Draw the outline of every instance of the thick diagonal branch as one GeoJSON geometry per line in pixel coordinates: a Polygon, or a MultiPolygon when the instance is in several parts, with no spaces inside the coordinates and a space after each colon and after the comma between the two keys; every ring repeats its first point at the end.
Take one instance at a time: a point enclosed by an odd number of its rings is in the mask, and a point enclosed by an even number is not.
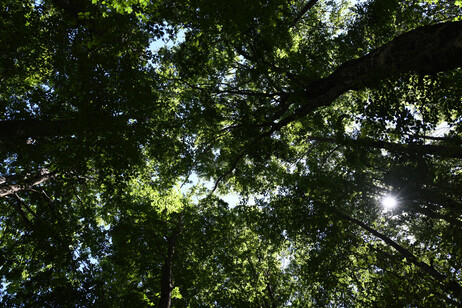
{"type": "MultiPolygon", "coordinates": [[[[30,189],[35,186],[39,185],[47,181],[55,176],[55,174],[51,173],[49,170],[44,168],[37,174],[31,175],[27,175],[16,184],[7,184],[0,187],[0,197],[5,197],[9,195],[12,195],[18,192],[18,191],[30,189]]],[[[0,180],[4,181],[8,178],[0,178],[0,180]]]]}
{"type": "Polygon", "coordinates": [[[350,90],[355,90],[374,86],[380,81],[388,79],[399,74],[413,72],[424,74],[431,74],[462,67],[462,21],[450,22],[421,27],[401,35],[379,48],[360,58],[346,62],[336,69],[331,75],[306,85],[303,102],[297,97],[300,107],[292,114],[275,123],[268,133],[273,132],[323,106],[329,106],[342,94],[350,90]]]}
{"type": "MultiPolygon", "coordinates": [[[[414,72],[425,74],[431,74],[462,67],[462,21],[450,22],[421,27],[403,34],[397,37],[388,43],[360,58],[349,61],[341,65],[330,75],[306,85],[304,95],[297,93],[287,94],[289,102],[292,95],[292,102],[298,106],[293,113],[267,124],[268,129],[253,139],[249,144],[255,145],[260,141],[278,131],[290,123],[302,118],[320,107],[329,106],[341,95],[350,90],[357,90],[368,87],[373,87],[381,81],[386,80],[400,74],[414,72]]],[[[224,174],[215,183],[214,191],[221,181],[235,170],[239,162],[246,156],[249,146],[246,145],[224,174]]],[[[440,148],[430,147],[426,150],[440,153],[440,148]]],[[[289,104],[282,109],[281,115],[289,109],[289,104]]],[[[453,155],[460,156],[460,150],[457,150],[453,155]]],[[[382,147],[391,146],[382,143],[382,147]]]]}

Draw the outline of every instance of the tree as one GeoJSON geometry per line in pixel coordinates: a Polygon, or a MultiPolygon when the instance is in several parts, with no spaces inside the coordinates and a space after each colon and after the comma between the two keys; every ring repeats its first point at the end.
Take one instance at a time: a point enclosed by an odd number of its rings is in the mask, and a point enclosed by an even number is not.
{"type": "MultiPolygon", "coordinates": [[[[309,267],[319,275],[308,275],[304,281],[299,301],[322,305],[344,303],[359,304],[349,289],[353,285],[365,295],[369,292],[347,268],[358,243],[373,241],[370,234],[355,229],[353,237],[335,223],[337,215],[316,208],[332,207],[348,213],[351,222],[368,221],[365,225],[356,224],[356,229],[380,223],[386,231],[385,238],[386,252],[396,264],[388,265],[392,273],[407,273],[409,290],[405,295],[396,277],[379,275],[381,270],[369,268],[365,276],[377,290],[391,289],[399,295],[387,298],[376,292],[372,301],[359,297],[361,305],[390,305],[444,303],[450,305],[460,298],[460,275],[452,241],[460,230],[460,199],[455,192],[459,190],[457,153],[460,149],[460,87],[456,85],[460,78],[460,49],[453,44],[450,54],[439,54],[446,49],[431,37],[446,28],[444,44],[455,43],[460,35],[460,21],[447,21],[461,13],[456,5],[428,3],[418,5],[404,1],[370,2],[356,6],[357,18],[341,13],[342,4],[306,2],[309,9],[300,20],[299,14],[285,15],[292,8],[282,5],[278,7],[279,19],[263,9],[257,20],[244,22],[245,12],[237,18],[240,28],[226,24],[235,17],[232,9],[208,11],[189,24],[185,42],[175,49],[165,52],[164,58],[166,79],[177,85],[172,95],[185,102],[183,113],[198,120],[190,123],[197,131],[195,172],[215,179],[215,189],[233,189],[245,195],[259,194],[268,197],[267,205],[270,216],[291,217],[273,224],[282,224],[281,231],[290,230],[288,238],[297,247],[315,247],[297,252],[297,263],[310,262],[309,267]],[[389,191],[400,197],[399,224],[382,220],[377,199],[389,191]],[[430,266],[424,275],[409,275],[417,264],[430,266]],[[443,123],[447,124],[448,134],[435,138],[434,131],[443,123]],[[399,256],[403,251],[410,251],[417,259],[407,258],[404,269],[399,256]],[[313,218],[293,200],[300,200],[316,213],[313,218]],[[291,200],[284,215],[279,208],[279,198],[291,200]],[[442,180],[448,188],[442,190],[430,188],[442,180]],[[335,251],[339,264],[333,264],[327,256],[335,251]],[[300,229],[310,234],[301,240],[300,229]],[[443,14],[426,14],[439,8],[443,14]],[[449,274],[443,280],[437,272],[449,274]],[[398,243],[394,252],[390,241],[398,243]],[[434,237],[439,232],[445,236],[434,237]],[[432,291],[425,293],[426,286],[432,291]]],[[[374,258],[369,244],[364,244],[365,258],[374,258]]],[[[294,277],[301,277],[304,272],[294,272],[294,277]]],[[[305,12],[303,4],[297,12],[305,12]]]]}
{"type": "Polygon", "coordinates": [[[117,306],[130,305],[263,307],[296,306],[456,306],[461,304],[462,210],[460,168],[462,29],[460,1],[373,0],[350,4],[346,1],[155,1],[10,1],[2,4],[0,40],[6,47],[0,58],[0,150],[2,154],[1,180],[1,252],[6,264],[1,270],[4,288],[2,301],[12,306],[39,305],[117,306]],[[212,181],[214,186],[187,199],[171,188],[178,183],[187,183],[191,177],[212,181]],[[381,196],[392,193],[398,200],[398,207],[386,213],[379,206],[381,196]],[[150,51],[149,43],[157,39],[178,39],[175,46],[150,51]],[[241,198],[240,204],[232,209],[216,195],[232,192],[241,198]]]}
{"type": "Polygon", "coordinates": [[[97,187],[87,184],[83,181],[67,181],[62,177],[55,176],[38,187],[25,188],[7,196],[2,197],[0,257],[3,263],[0,271],[2,278],[2,304],[14,307],[64,306],[69,305],[88,306],[102,295],[98,291],[102,282],[97,279],[99,269],[93,262],[107,253],[107,239],[101,224],[101,215],[97,198],[97,187]]]}

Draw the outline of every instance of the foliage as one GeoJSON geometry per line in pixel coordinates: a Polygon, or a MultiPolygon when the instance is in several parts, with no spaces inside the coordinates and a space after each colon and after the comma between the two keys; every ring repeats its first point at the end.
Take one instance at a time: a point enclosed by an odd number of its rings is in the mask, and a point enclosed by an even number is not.
{"type": "Polygon", "coordinates": [[[62,0],[23,1],[10,0],[1,2],[0,43],[3,47],[0,57],[0,203],[0,249],[1,303],[9,307],[119,307],[123,306],[200,307],[402,307],[459,306],[462,302],[462,225],[461,138],[462,98],[460,1],[368,0],[352,4],[347,1],[229,1],[187,0],[176,1],[62,0]],[[396,197],[398,206],[386,212],[379,203],[386,194],[396,197]],[[226,202],[225,194],[232,194],[239,202],[226,202]],[[160,41],[176,41],[159,48],[160,41]]]}

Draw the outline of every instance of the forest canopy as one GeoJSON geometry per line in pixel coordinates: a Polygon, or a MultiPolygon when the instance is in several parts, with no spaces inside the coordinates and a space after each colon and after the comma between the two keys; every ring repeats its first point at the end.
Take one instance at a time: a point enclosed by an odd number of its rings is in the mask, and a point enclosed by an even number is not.
{"type": "Polygon", "coordinates": [[[5,0],[0,3],[0,179],[0,301],[4,307],[411,307],[457,307],[462,303],[462,1],[447,0],[375,0],[361,1],[333,0],[241,0],[223,1],[201,0],[158,1],[136,0],[5,0]]]}

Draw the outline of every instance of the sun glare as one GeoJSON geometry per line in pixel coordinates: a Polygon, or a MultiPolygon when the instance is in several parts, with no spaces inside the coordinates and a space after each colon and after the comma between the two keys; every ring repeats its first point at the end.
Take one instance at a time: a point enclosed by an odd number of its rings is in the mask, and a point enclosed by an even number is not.
{"type": "Polygon", "coordinates": [[[387,210],[393,209],[397,204],[397,202],[396,198],[390,195],[386,195],[382,200],[382,206],[387,210]]]}

